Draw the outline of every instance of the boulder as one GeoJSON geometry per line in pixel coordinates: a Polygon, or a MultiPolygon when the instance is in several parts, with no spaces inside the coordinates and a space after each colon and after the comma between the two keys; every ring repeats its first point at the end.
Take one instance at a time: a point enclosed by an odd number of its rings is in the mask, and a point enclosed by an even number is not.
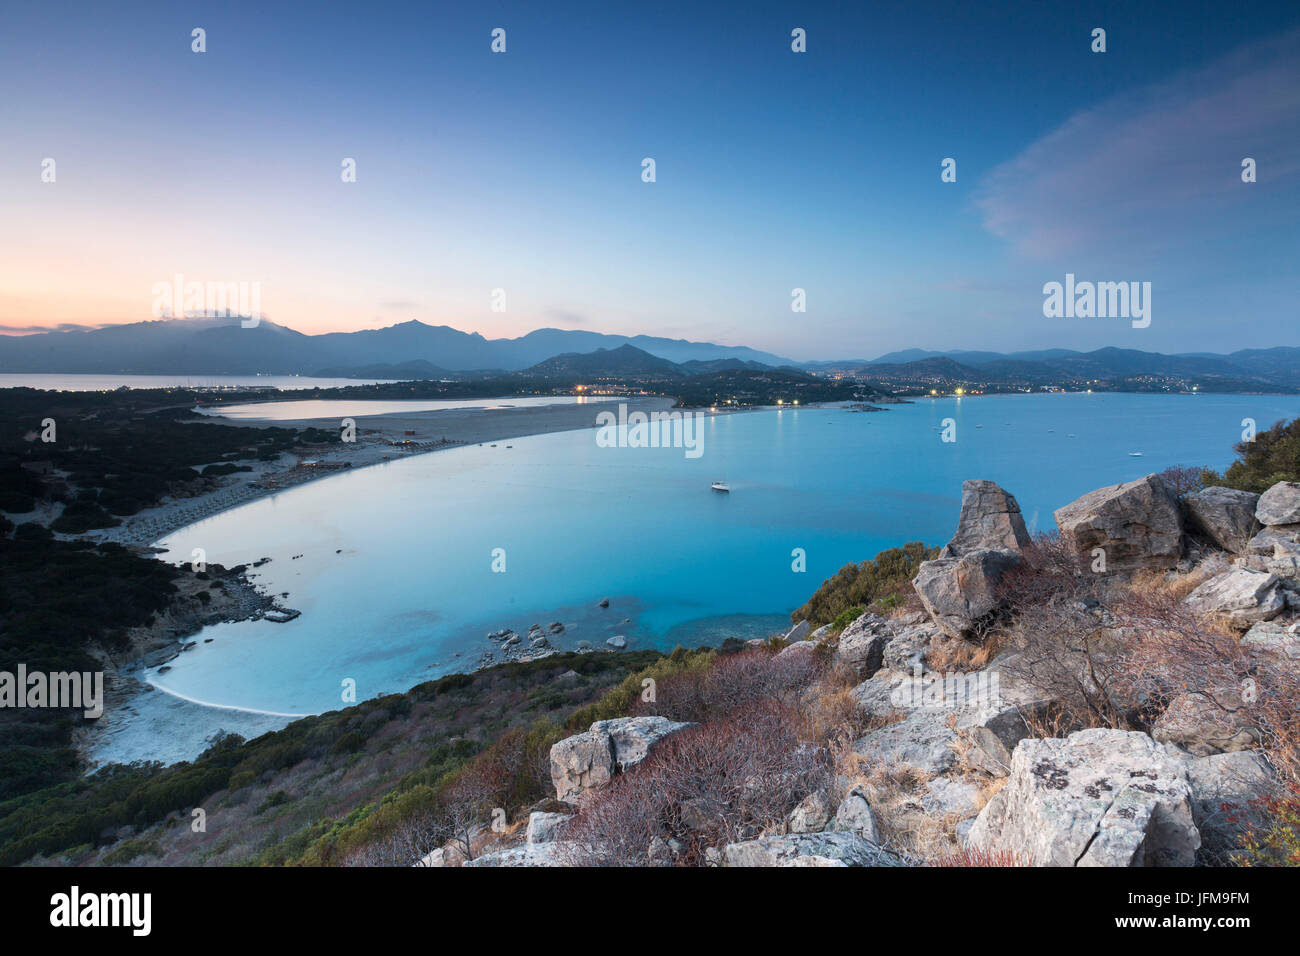
{"type": "Polygon", "coordinates": [[[1193,818],[1201,836],[1201,855],[1204,862],[1213,865],[1226,864],[1231,853],[1238,848],[1240,835],[1250,827],[1265,824],[1264,815],[1255,801],[1270,795],[1281,795],[1283,787],[1258,751],[1240,751],[1215,755],[1187,761],[1187,774],[1191,795],[1193,818]]]}
{"type": "Polygon", "coordinates": [[[550,752],[550,767],[551,777],[559,800],[568,802],[574,800],[586,791],[602,786],[611,780],[615,771],[612,744],[608,734],[589,731],[566,738],[553,745],[550,752]]]}
{"type": "Polygon", "coordinates": [[[879,718],[892,717],[905,712],[894,703],[894,691],[901,684],[909,679],[908,675],[889,669],[882,669],[866,680],[854,687],[852,693],[858,704],[867,715],[879,718]]]}
{"type": "Polygon", "coordinates": [[[615,635],[615,636],[608,638],[605,643],[609,646],[616,649],[622,649],[626,648],[627,644],[626,638],[622,635],[615,635]]]}
{"type": "Polygon", "coordinates": [[[983,671],[942,675],[916,669],[909,675],[885,669],[852,691],[863,710],[875,717],[899,717],[903,719],[867,733],[854,742],[854,751],[876,763],[902,764],[924,774],[943,773],[956,764],[958,749],[963,751],[966,764],[996,777],[1008,774],[1012,754],[1019,741],[1031,735],[1028,717],[1044,715],[1050,704],[1028,686],[1000,673],[1007,655],[1000,656],[983,671]]]}
{"type": "Polygon", "coordinates": [[[1107,572],[1126,573],[1142,569],[1170,569],[1176,566],[1182,555],[1182,521],[1177,499],[1162,479],[1153,474],[1137,480],[1093,491],[1053,513],[1061,535],[1090,566],[1093,562],[1093,551],[1099,547],[1104,552],[1107,572]]]}
{"type": "Polygon", "coordinates": [[[556,842],[571,819],[569,814],[562,813],[532,812],[529,817],[526,833],[526,843],[533,844],[556,842]]]}
{"type": "Polygon", "coordinates": [[[1200,613],[1222,616],[1234,628],[1245,630],[1257,622],[1270,620],[1280,614],[1287,604],[1279,578],[1270,573],[1239,567],[1205,581],[1185,597],[1186,606],[1200,613]]]}
{"type": "Polygon", "coordinates": [[[823,646],[816,642],[808,641],[800,641],[788,645],[780,650],[776,656],[780,658],[803,658],[811,660],[818,647],[823,646]]]}
{"type": "Polygon", "coordinates": [[[973,817],[978,813],[977,801],[979,793],[978,787],[970,783],[945,777],[938,777],[928,783],[921,797],[922,808],[928,813],[940,817],[954,815],[962,819],[973,817]]]}
{"type": "Polygon", "coordinates": [[[534,844],[530,843],[481,855],[472,860],[465,861],[461,866],[470,867],[549,867],[570,865],[578,859],[578,846],[560,841],[534,844]]]}
{"type": "Polygon", "coordinates": [[[550,750],[550,768],[558,799],[571,803],[583,793],[608,783],[616,772],[624,772],[644,760],[655,743],[667,736],[692,724],[684,722],[675,722],[661,716],[644,716],[612,719],[593,723],[587,732],[571,736],[556,743],[550,750]]]}
{"type": "Polygon", "coordinates": [[[1017,552],[986,549],[969,552],[957,557],[942,558],[921,563],[913,584],[922,604],[933,620],[944,632],[954,637],[965,637],[1003,604],[997,589],[1005,573],[1023,560],[1017,552]]]}
{"type": "Polygon", "coordinates": [[[945,636],[939,627],[928,619],[917,622],[904,624],[898,621],[892,622],[894,635],[885,646],[882,663],[884,668],[900,671],[910,672],[919,666],[925,666],[927,652],[935,641],[945,636]]]}
{"type": "Polygon", "coordinates": [[[784,639],[791,643],[805,640],[810,634],[812,629],[810,623],[805,620],[801,620],[796,624],[785,634],[784,639]]]}
{"type": "Polygon", "coordinates": [[[997,550],[1018,552],[1031,542],[1017,500],[991,480],[968,480],[963,482],[961,508],[957,532],[940,554],[941,558],[957,557],[983,550],[997,550]]]}
{"type": "Polygon", "coordinates": [[[902,720],[868,732],[857,739],[853,745],[854,752],[867,759],[870,765],[901,765],[923,774],[937,774],[945,772],[955,764],[958,734],[950,724],[952,712],[941,708],[927,708],[911,712],[902,720]]]}
{"type": "Polygon", "coordinates": [[[897,857],[855,833],[845,832],[823,832],[799,834],[766,835],[754,840],[727,845],[722,852],[722,865],[728,867],[775,867],[820,866],[837,867],[898,866],[903,864],[897,857]]]}
{"type": "Polygon", "coordinates": [[[838,806],[830,829],[855,833],[873,844],[881,843],[879,830],[865,795],[859,788],[853,788],[838,806]]]}
{"type": "Polygon", "coordinates": [[[1260,527],[1255,515],[1259,495],[1240,490],[1216,486],[1186,495],[1183,500],[1191,526],[1218,547],[1236,554],[1246,551],[1251,539],[1258,531],[1260,527]]]}
{"type": "Polygon", "coordinates": [[[1275,484],[1265,491],[1259,498],[1255,514],[1260,524],[1266,526],[1300,524],[1300,482],[1289,482],[1283,481],[1275,484]]]}
{"type": "Polygon", "coordinates": [[[1259,746],[1260,736],[1237,687],[1223,687],[1211,693],[1187,693],[1176,696],[1152,726],[1152,736],[1156,741],[1175,745],[1198,757],[1253,749],[1259,746]]]}
{"type": "Polygon", "coordinates": [[[888,620],[869,612],[857,618],[841,632],[834,653],[835,659],[853,669],[860,679],[867,679],[881,669],[886,646],[894,636],[888,620]]]}
{"type": "Polygon", "coordinates": [[[677,722],[661,716],[620,717],[591,724],[590,733],[607,733],[611,740],[614,762],[618,772],[625,772],[645,759],[654,745],[667,736],[694,725],[689,722],[677,722]]]}
{"type": "Polygon", "coordinates": [[[824,792],[817,791],[810,794],[801,801],[790,814],[787,821],[787,830],[791,833],[809,833],[820,832],[825,829],[832,818],[832,810],[824,792]]]}
{"type": "Polygon", "coordinates": [[[1248,655],[1263,655],[1282,662],[1300,662],[1300,622],[1293,622],[1286,624],[1274,620],[1254,624],[1240,640],[1240,646],[1248,655]]]}
{"type": "Polygon", "coordinates": [[[1300,555],[1300,524],[1265,527],[1249,541],[1247,549],[1251,553],[1273,559],[1282,559],[1300,555]]]}
{"type": "Polygon", "coordinates": [[[1063,738],[1025,739],[1015,748],[1008,782],[980,813],[969,833],[969,846],[990,851],[1009,851],[1037,866],[1190,866],[1201,841],[1193,819],[1186,761],[1142,733],[1090,728],[1063,738]]]}

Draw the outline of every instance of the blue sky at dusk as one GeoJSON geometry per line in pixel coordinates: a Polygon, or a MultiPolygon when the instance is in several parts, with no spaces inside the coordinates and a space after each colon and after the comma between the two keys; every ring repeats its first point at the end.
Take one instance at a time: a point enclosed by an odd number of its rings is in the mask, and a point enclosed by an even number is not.
{"type": "Polygon", "coordinates": [[[11,4],[0,19],[0,325],[10,330],[149,319],[152,286],[178,273],[202,281],[259,281],[267,317],[304,332],[373,328],[415,318],[499,338],[547,326],[745,344],[795,358],[871,357],[895,348],[1092,348],[1109,345],[1173,352],[1300,344],[1300,4],[1230,3],[823,4],[335,3],[11,4]],[[1082,279],[1152,282],[1152,325],[1135,330],[1123,319],[1045,319],[1042,286],[1070,272],[1082,279]],[[807,290],[807,313],[790,312],[791,288],[807,290]],[[1092,28],[1107,29],[1107,53],[1090,52],[1092,28]],[[808,53],[790,51],[792,28],[807,30],[808,53]],[[357,183],[340,182],[342,158],[356,158],[357,183]],[[1258,182],[1241,183],[1241,159],[1257,160],[1258,182]],[[492,28],[507,30],[507,53],[490,52],[492,28]],[[939,181],[944,157],[957,159],[957,183],[939,181]],[[207,53],[190,52],[192,28],[206,29],[207,53]],[[641,182],[641,158],[656,159],[657,182],[641,182]],[[506,289],[507,312],[491,312],[491,289],[506,289]],[[40,181],[45,157],[57,160],[57,182],[40,181]]]}

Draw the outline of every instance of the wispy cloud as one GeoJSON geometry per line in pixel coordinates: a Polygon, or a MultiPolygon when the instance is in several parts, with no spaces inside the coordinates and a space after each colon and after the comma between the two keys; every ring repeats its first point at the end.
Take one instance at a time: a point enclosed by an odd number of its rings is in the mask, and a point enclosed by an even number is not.
{"type": "Polygon", "coordinates": [[[0,334],[11,335],[18,335],[35,334],[49,332],[90,331],[106,327],[113,323],[89,324],[67,323],[60,323],[55,325],[22,325],[0,324],[0,334]]]}
{"type": "Polygon", "coordinates": [[[552,309],[545,313],[550,320],[561,324],[566,327],[586,327],[589,323],[588,318],[584,315],[570,311],[564,310],[552,309]]]}
{"type": "Polygon", "coordinates": [[[1042,256],[1112,249],[1117,244],[1133,249],[1179,237],[1222,235],[1223,215],[1252,206],[1268,208],[1267,188],[1300,174],[1300,29],[1243,47],[1202,68],[1113,99],[1078,114],[987,175],[975,195],[986,228],[1024,254],[1042,256]],[[1249,187],[1241,181],[1241,160],[1252,156],[1258,164],[1258,185],[1249,187]]]}

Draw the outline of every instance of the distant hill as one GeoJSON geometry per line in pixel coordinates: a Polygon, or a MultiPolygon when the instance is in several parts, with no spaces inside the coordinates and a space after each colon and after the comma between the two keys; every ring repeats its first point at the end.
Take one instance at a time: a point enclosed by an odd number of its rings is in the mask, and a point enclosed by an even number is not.
{"type": "Polygon", "coordinates": [[[658,357],[631,345],[624,345],[614,349],[598,349],[589,353],[563,353],[523,370],[521,374],[552,377],[590,377],[627,378],[643,377],[660,379],[683,377],[687,374],[680,365],[658,357]]]}
{"type": "Polygon", "coordinates": [[[1300,348],[1288,347],[1241,351],[1226,355],[1203,353],[1175,355],[1109,347],[1085,353],[1062,349],[1012,353],[905,350],[855,367],[854,375],[865,380],[965,382],[1010,385],[1082,384],[1090,381],[1135,383],[1145,379],[1184,380],[1209,390],[1239,390],[1243,391],[1292,390],[1300,386],[1300,348]]]}
{"type": "Polygon", "coordinates": [[[358,370],[421,361],[443,371],[521,370],[560,354],[589,352],[629,345],[670,362],[734,360],[772,365],[788,364],[788,359],[752,349],[639,335],[631,337],[576,330],[540,329],[514,339],[486,339],[482,335],[411,321],[376,330],[305,335],[264,319],[254,328],[242,328],[237,318],[189,318],[140,322],[103,328],[0,337],[0,371],[165,374],[315,374],[325,369],[359,378],[358,370]]]}

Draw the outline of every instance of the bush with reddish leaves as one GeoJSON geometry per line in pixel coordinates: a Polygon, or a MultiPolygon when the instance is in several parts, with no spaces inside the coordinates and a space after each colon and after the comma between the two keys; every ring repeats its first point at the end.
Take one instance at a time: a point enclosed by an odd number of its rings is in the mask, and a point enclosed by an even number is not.
{"type": "Polygon", "coordinates": [[[660,742],[645,762],[601,790],[589,794],[568,832],[576,864],[638,867],[651,864],[651,844],[678,847],[671,861],[678,865],[703,865],[706,849],[755,838],[765,831],[782,827],[787,816],[807,795],[832,785],[832,763],[827,749],[801,740],[797,711],[768,697],[736,708],[731,714],[677,733],[660,742]]]}

